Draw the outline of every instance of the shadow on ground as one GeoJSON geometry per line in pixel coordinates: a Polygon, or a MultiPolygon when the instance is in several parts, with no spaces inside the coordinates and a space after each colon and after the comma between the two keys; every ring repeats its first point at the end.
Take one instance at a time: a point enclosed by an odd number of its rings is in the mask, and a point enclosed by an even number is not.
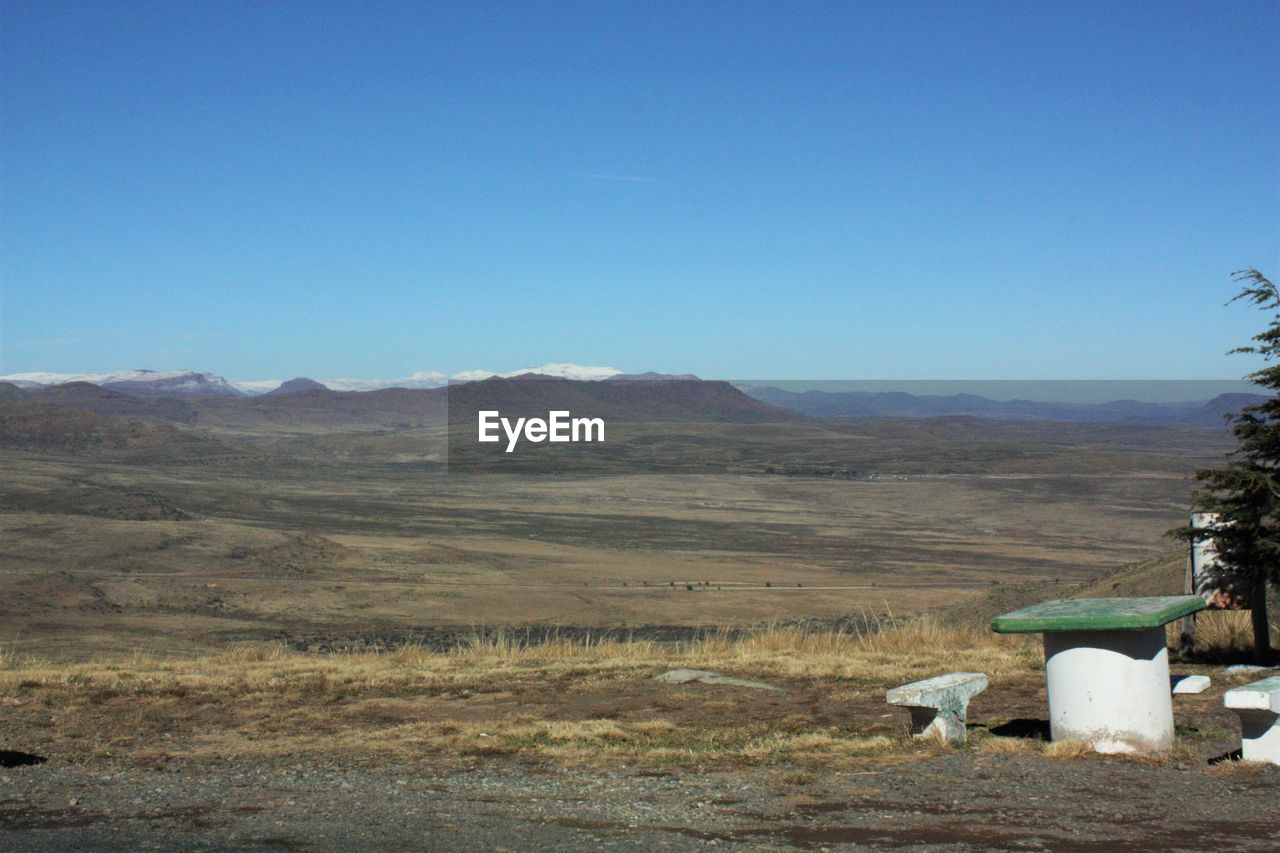
{"type": "Polygon", "coordinates": [[[1048,741],[1050,737],[1050,725],[1048,720],[1028,718],[1018,718],[988,729],[989,733],[996,736],[1048,741]]]}
{"type": "Polygon", "coordinates": [[[9,750],[0,750],[0,768],[10,768],[43,764],[47,761],[46,757],[34,754],[19,751],[9,750]]]}

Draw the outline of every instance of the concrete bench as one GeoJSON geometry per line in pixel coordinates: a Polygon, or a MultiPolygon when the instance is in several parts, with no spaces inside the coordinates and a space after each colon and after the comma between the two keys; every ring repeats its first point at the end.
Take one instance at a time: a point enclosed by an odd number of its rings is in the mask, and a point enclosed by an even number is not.
{"type": "Polygon", "coordinates": [[[1185,676],[1171,676],[1172,690],[1173,695],[1189,695],[1202,693],[1211,686],[1211,679],[1204,675],[1187,675],[1185,676]]]}
{"type": "Polygon", "coordinates": [[[1280,676],[1273,676],[1227,691],[1224,695],[1224,705],[1240,715],[1242,731],[1242,759],[1246,761],[1268,762],[1280,766],[1280,676]]]}
{"type": "Polygon", "coordinates": [[[988,687],[988,677],[983,673],[962,672],[943,675],[887,690],[886,699],[889,704],[908,708],[911,714],[912,733],[914,737],[936,739],[942,742],[960,744],[966,741],[965,720],[970,699],[988,687]]]}

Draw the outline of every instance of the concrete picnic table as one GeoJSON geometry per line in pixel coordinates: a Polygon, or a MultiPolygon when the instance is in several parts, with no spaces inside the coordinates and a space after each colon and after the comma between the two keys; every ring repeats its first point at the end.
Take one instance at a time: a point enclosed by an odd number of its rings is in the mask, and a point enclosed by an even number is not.
{"type": "Polygon", "coordinates": [[[1043,633],[1051,733],[1052,740],[1082,740],[1103,753],[1165,751],[1173,746],[1174,732],[1165,624],[1205,608],[1201,596],[1180,596],[1052,600],[996,617],[991,624],[996,633],[1043,633]]]}

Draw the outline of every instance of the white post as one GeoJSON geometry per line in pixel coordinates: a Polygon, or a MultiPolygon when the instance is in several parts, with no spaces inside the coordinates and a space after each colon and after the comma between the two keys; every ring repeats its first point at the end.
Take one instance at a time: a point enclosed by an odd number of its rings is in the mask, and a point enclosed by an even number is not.
{"type": "MultiPolygon", "coordinates": [[[[1195,579],[1202,578],[1211,567],[1216,567],[1219,563],[1219,559],[1213,538],[1194,540],[1191,551],[1193,575],[1195,579]]],[[[1218,524],[1220,517],[1217,513],[1205,513],[1197,512],[1191,514],[1191,528],[1198,530],[1211,529],[1218,524]]]]}
{"type": "Polygon", "coordinates": [[[1175,743],[1165,631],[1164,627],[1136,630],[1077,631],[1045,633],[1044,640],[1051,733],[1053,741],[1074,740],[1086,741],[1098,752],[1106,753],[1167,751],[1175,743]]]}

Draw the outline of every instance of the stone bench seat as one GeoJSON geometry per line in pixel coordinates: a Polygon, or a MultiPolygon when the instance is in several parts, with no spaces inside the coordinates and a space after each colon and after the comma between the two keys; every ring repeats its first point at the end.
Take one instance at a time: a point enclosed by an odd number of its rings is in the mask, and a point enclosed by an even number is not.
{"type": "Polygon", "coordinates": [[[1280,765],[1280,676],[1273,676],[1227,691],[1224,695],[1224,705],[1240,715],[1242,732],[1242,760],[1264,762],[1280,765]]]}
{"type": "Polygon", "coordinates": [[[1172,686],[1172,694],[1177,695],[1201,694],[1211,686],[1211,679],[1204,675],[1186,675],[1184,676],[1171,676],[1172,686]]]}
{"type": "Polygon", "coordinates": [[[887,690],[886,699],[889,704],[908,708],[911,714],[912,733],[914,737],[936,739],[942,742],[960,744],[966,741],[965,721],[970,700],[988,687],[988,678],[984,673],[960,672],[942,675],[887,690]]]}

